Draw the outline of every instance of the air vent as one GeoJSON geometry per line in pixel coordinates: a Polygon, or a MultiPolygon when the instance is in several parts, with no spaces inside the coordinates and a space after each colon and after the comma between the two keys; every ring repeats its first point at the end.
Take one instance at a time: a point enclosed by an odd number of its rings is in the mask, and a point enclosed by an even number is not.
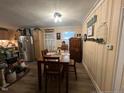
{"type": "Polygon", "coordinates": [[[46,34],[47,33],[52,32],[54,32],[54,29],[45,29],[46,34]]]}
{"type": "Polygon", "coordinates": [[[0,27],[0,31],[8,31],[8,29],[6,28],[0,27]]]}

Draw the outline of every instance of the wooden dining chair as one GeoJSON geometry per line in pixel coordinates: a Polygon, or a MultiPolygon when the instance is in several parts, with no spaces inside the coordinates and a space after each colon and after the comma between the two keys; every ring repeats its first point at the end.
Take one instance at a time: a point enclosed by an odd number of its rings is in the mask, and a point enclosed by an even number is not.
{"type": "Polygon", "coordinates": [[[48,49],[45,49],[41,51],[41,52],[43,59],[46,54],[47,56],[48,50],[48,49]]]}
{"type": "Polygon", "coordinates": [[[45,72],[44,70],[45,74],[45,93],[47,93],[47,88],[48,78],[53,77],[58,77],[58,85],[59,83],[58,87],[59,85],[58,93],[60,93],[61,89],[61,80],[63,68],[63,66],[59,61],[59,57],[44,57],[44,62],[45,60],[44,64],[44,68],[45,72]]]}
{"type": "Polygon", "coordinates": [[[77,76],[76,65],[76,61],[73,59],[72,58],[70,64],[69,62],[69,67],[74,69],[69,72],[74,72],[75,73],[75,77],[77,81],[77,76]]]}

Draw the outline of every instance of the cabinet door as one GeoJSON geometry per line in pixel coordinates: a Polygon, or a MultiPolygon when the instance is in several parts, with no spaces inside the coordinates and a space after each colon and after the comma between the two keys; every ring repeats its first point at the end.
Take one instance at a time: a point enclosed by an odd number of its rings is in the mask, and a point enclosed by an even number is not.
{"type": "Polygon", "coordinates": [[[0,31],[0,40],[8,40],[10,35],[9,35],[8,31],[0,31]]]}
{"type": "Polygon", "coordinates": [[[82,50],[81,43],[82,45],[81,40],[80,38],[71,38],[70,41],[70,50],[69,48],[70,52],[70,58],[75,59],[75,61],[80,62],[81,62],[82,58],[82,50]]]}
{"type": "Polygon", "coordinates": [[[0,40],[4,39],[3,38],[3,33],[4,32],[0,31],[0,40]]]}

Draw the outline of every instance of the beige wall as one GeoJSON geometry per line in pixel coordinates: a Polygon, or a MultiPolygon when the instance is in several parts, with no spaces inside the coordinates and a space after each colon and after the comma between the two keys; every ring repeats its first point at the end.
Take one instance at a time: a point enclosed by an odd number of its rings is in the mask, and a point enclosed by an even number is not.
{"type": "Polygon", "coordinates": [[[97,15],[98,17],[98,19],[96,23],[95,22],[94,37],[99,36],[103,34],[102,31],[107,33],[105,35],[105,36],[107,39],[107,43],[112,44],[113,46],[113,50],[109,50],[106,48],[106,44],[99,44],[95,42],[90,41],[84,42],[83,53],[83,59],[85,66],[88,70],[90,75],[91,75],[92,79],[98,90],[107,91],[111,91],[113,86],[113,77],[115,72],[116,66],[116,56],[118,42],[119,30],[119,22],[120,14],[121,0],[101,0],[96,6],[90,13],[87,18],[83,24],[83,33],[86,33],[87,31],[87,22],[93,17],[91,16],[97,15]],[[100,31],[102,32],[99,32],[100,31]]]}

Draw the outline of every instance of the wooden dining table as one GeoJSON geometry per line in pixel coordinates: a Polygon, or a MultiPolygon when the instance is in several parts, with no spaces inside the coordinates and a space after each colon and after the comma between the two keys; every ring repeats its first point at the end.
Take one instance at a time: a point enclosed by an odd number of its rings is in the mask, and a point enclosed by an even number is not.
{"type": "MultiPolygon", "coordinates": [[[[66,88],[66,93],[68,93],[69,87],[68,89],[69,85],[69,79],[68,66],[70,65],[68,65],[70,61],[70,56],[68,52],[64,52],[57,54],[58,53],[54,53],[50,52],[52,53],[47,53],[49,54],[44,56],[51,57],[60,57],[60,63],[63,64],[65,73],[66,75],[66,86],[65,84],[66,88]]],[[[38,71],[38,80],[39,90],[43,89],[42,88],[42,79],[43,75],[42,70],[43,69],[41,65],[42,64],[46,63],[41,59],[37,61],[38,71]]]]}

